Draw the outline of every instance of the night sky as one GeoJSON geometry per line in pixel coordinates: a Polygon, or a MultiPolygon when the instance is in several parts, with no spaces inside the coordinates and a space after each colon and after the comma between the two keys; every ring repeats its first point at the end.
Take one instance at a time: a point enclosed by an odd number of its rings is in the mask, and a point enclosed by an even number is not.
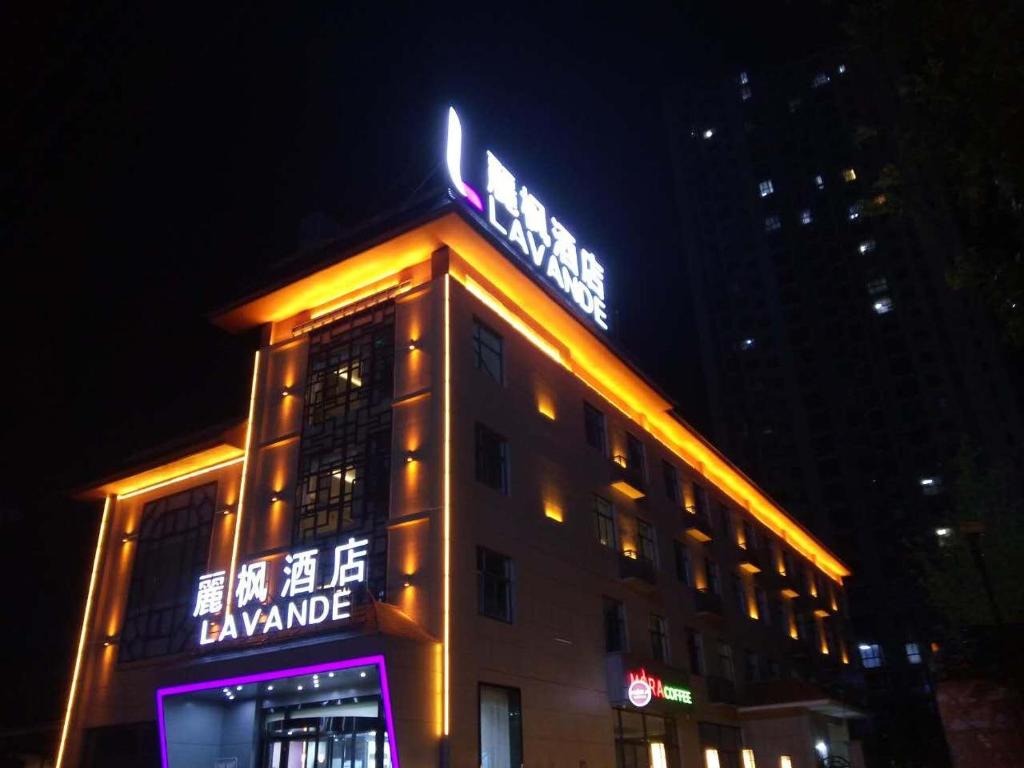
{"type": "Polygon", "coordinates": [[[99,510],[70,500],[70,491],[130,462],[133,453],[214,423],[244,416],[254,337],[232,337],[208,324],[206,314],[251,288],[270,264],[296,250],[299,221],[318,210],[349,226],[403,202],[441,160],[445,108],[456,104],[468,129],[510,162],[553,211],[564,211],[604,262],[620,340],[644,369],[676,396],[686,417],[700,426],[704,418],[686,288],[671,280],[679,261],[664,101],[693,80],[792,55],[828,42],[827,13],[814,3],[734,4],[717,11],[671,3],[630,4],[631,17],[570,7],[475,3],[471,10],[377,3],[363,9],[272,6],[246,10],[108,2],[3,11],[0,218],[8,345],[5,356],[0,548],[5,589],[5,687],[32,695],[2,697],[0,727],[56,720],[63,704],[99,510]]]}

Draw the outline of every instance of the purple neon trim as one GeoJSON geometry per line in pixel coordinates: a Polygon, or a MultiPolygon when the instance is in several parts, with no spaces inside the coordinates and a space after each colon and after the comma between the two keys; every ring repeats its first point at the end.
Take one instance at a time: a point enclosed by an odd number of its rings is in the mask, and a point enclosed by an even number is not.
{"type": "Polygon", "coordinates": [[[157,712],[162,768],[169,768],[164,707],[164,697],[198,691],[237,685],[242,685],[289,677],[346,669],[374,664],[378,667],[386,725],[388,733],[391,763],[394,768],[400,768],[391,704],[390,691],[387,676],[384,655],[376,655],[301,667],[291,668],[161,688],[157,690],[157,712]]]}
{"type": "Polygon", "coordinates": [[[476,191],[470,186],[464,182],[462,184],[464,188],[464,195],[472,205],[482,212],[483,208],[482,200],[476,191]]]}

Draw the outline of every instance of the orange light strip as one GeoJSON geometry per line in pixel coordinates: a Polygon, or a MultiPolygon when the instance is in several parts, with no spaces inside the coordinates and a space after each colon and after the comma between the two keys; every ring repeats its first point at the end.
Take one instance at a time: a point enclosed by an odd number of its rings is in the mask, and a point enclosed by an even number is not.
{"type": "Polygon", "coordinates": [[[108,495],[105,499],[89,583],[78,647],[76,655],[67,706],[55,764],[56,768],[60,768],[63,764],[68,736],[70,728],[80,676],[83,656],[88,637],[88,630],[94,597],[102,555],[102,551],[114,497],[108,495]]]}
{"type": "Polygon", "coordinates": [[[444,311],[443,423],[443,621],[443,734],[448,737],[450,730],[450,694],[451,682],[450,678],[451,586],[450,574],[451,470],[451,420],[450,413],[451,391],[450,337],[451,315],[450,303],[451,299],[450,276],[446,273],[444,277],[444,311]]]}
{"type": "Polygon", "coordinates": [[[244,455],[213,464],[169,479],[158,483],[127,492],[119,496],[120,499],[128,499],[138,495],[147,493],[190,479],[227,467],[234,465],[244,460],[244,455]]]}
{"type": "Polygon", "coordinates": [[[234,527],[231,560],[228,576],[228,588],[226,594],[226,599],[229,604],[233,593],[233,582],[237,563],[246,488],[247,474],[254,433],[255,404],[258,384],[260,365],[260,350],[256,350],[255,356],[245,441],[245,451],[242,458],[243,459],[236,512],[234,516],[234,527]]]}

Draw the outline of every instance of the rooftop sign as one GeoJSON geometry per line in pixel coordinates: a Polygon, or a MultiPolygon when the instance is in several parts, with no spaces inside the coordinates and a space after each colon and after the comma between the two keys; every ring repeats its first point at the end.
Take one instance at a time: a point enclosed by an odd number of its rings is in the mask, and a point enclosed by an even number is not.
{"type": "Polygon", "coordinates": [[[504,241],[507,247],[545,281],[574,305],[577,311],[602,330],[608,331],[604,276],[604,268],[593,252],[577,244],[576,238],[565,225],[554,216],[549,216],[540,199],[523,184],[519,183],[512,171],[490,151],[485,152],[485,165],[480,162],[480,175],[485,179],[486,203],[477,190],[463,179],[463,135],[461,122],[453,107],[448,109],[446,161],[452,191],[478,212],[485,215],[488,228],[504,241]]]}

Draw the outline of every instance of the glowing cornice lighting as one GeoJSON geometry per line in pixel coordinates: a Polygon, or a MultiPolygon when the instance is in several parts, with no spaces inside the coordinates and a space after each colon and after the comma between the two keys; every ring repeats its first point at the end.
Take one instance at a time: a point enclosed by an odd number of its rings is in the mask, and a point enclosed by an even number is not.
{"type": "Polygon", "coordinates": [[[164,481],[138,488],[124,493],[119,496],[120,499],[128,499],[138,495],[147,493],[187,480],[237,464],[243,461],[244,456],[237,456],[237,457],[197,469],[193,471],[172,477],[164,481]]]}
{"type": "Polygon", "coordinates": [[[104,502],[87,594],[79,640],[72,676],[67,706],[55,764],[56,768],[62,768],[80,678],[83,653],[87,642],[89,625],[102,555],[103,546],[114,498],[113,496],[107,496],[104,502]]]}
{"type": "Polygon", "coordinates": [[[233,517],[234,526],[227,594],[230,600],[233,593],[233,583],[237,565],[244,506],[249,461],[255,431],[253,427],[254,423],[256,398],[258,387],[261,355],[258,349],[255,354],[245,439],[245,447],[236,509],[236,513],[233,517]]]}
{"type": "Polygon", "coordinates": [[[462,282],[467,290],[511,325],[540,350],[560,365],[567,367],[558,349],[553,345],[544,339],[521,319],[513,313],[501,302],[470,277],[466,276],[462,282]]]}
{"type": "Polygon", "coordinates": [[[461,172],[462,156],[462,129],[461,122],[454,108],[449,107],[448,116],[446,150],[446,161],[450,179],[455,190],[464,197],[479,211],[483,212],[483,203],[478,193],[471,187],[463,181],[461,172]]]}

